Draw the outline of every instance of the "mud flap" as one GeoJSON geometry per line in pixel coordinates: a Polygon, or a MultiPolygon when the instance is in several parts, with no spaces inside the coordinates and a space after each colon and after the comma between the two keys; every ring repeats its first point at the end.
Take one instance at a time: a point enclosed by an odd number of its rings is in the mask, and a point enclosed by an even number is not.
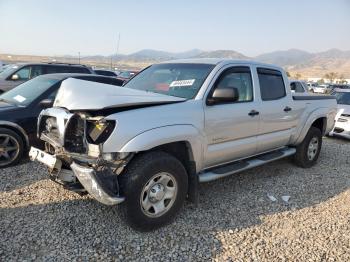
{"type": "Polygon", "coordinates": [[[196,169],[195,162],[191,161],[189,164],[190,168],[189,177],[188,198],[189,201],[193,203],[194,203],[195,207],[199,206],[198,205],[199,199],[199,180],[197,172],[196,174],[196,169]]]}

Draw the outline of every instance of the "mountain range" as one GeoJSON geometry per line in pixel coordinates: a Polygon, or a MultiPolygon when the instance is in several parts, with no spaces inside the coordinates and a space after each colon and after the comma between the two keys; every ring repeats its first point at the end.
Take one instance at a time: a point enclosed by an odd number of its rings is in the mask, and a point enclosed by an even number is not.
{"type": "Polygon", "coordinates": [[[87,61],[96,60],[102,60],[111,59],[112,56],[116,61],[125,62],[136,62],[146,64],[175,59],[192,58],[222,58],[235,59],[254,60],[266,63],[279,65],[288,71],[301,74],[302,76],[311,77],[321,77],[327,73],[331,72],[335,72],[342,75],[346,78],[350,78],[350,51],[344,51],[337,49],[332,49],[322,52],[312,53],[297,49],[291,49],[282,51],[278,51],[262,54],[254,57],[250,57],[238,52],[231,50],[222,50],[206,51],[195,49],[184,52],[169,52],[150,49],[145,49],[128,55],[106,56],[87,56],[82,59],[87,61]]]}
{"type": "MultiPolygon", "coordinates": [[[[121,54],[106,56],[98,55],[81,57],[81,63],[96,67],[105,68],[116,67],[120,69],[141,69],[151,64],[167,60],[190,58],[220,58],[233,59],[254,60],[266,63],[279,65],[291,73],[292,77],[299,73],[303,78],[322,77],[327,73],[334,72],[345,77],[344,78],[350,79],[350,51],[344,51],[337,49],[332,49],[321,52],[313,53],[297,49],[292,49],[267,53],[252,57],[243,54],[233,50],[222,50],[206,51],[195,49],[183,52],[171,52],[149,49],[145,49],[134,53],[126,55],[121,54]]],[[[78,57],[74,56],[38,56],[26,55],[0,54],[0,60],[8,63],[23,62],[53,62],[51,61],[70,63],[75,63],[79,62],[78,57]]]]}

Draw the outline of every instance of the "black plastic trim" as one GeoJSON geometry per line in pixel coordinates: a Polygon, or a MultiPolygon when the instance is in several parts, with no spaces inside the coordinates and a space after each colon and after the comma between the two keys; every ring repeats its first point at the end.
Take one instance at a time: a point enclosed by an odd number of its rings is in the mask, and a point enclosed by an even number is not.
{"type": "Polygon", "coordinates": [[[336,97],[332,95],[308,95],[306,96],[293,96],[293,100],[321,100],[336,99],[336,97]]]}

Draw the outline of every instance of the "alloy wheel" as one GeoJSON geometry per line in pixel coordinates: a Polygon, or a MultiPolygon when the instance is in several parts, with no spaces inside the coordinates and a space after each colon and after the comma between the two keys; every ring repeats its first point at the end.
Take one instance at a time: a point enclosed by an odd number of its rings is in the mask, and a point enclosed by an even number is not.
{"type": "Polygon", "coordinates": [[[13,136],[6,134],[0,134],[0,167],[3,166],[10,164],[16,159],[20,152],[20,147],[19,143],[13,136]]]}

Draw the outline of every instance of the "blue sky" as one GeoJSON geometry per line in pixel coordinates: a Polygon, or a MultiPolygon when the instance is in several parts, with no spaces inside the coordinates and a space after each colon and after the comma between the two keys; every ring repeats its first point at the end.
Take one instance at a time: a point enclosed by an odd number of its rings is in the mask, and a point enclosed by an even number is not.
{"type": "Polygon", "coordinates": [[[136,1],[132,0],[94,0],[0,0],[0,53],[32,54],[41,55],[60,55],[67,54],[76,55],[80,51],[83,56],[97,54],[108,55],[116,52],[118,33],[121,35],[119,52],[126,54],[143,49],[154,49],[177,52],[197,48],[205,50],[230,49],[252,56],[266,52],[296,48],[314,52],[335,48],[350,50],[350,0],[210,0],[175,0],[171,1],[161,0],[136,1]]]}

